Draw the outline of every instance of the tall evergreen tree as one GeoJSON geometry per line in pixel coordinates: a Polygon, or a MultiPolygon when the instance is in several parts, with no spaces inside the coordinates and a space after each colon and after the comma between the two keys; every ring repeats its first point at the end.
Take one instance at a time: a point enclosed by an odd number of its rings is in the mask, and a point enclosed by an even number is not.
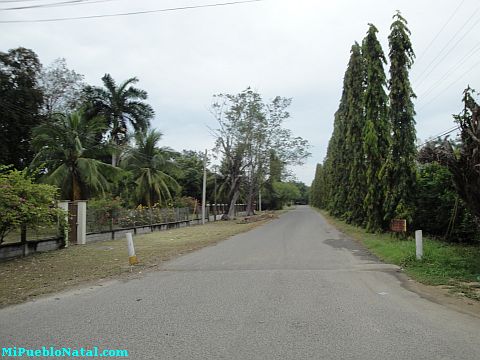
{"type": "Polygon", "coordinates": [[[348,81],[350,77],[350,68],[348,67],[345,73],[344,78],[342,95],[339,106],[334,118],[334,128],[327,151],[327,165],[329,180],[328,184],[329,202],[327,207],[331,214],[335,216],[342,217],[346,211],[348,180],[349,176],[347,170],[349,165],[346,156],[346,141],[345,137],[346,129],[347,97],[348,81]]]}
{"type": "Polygon", "coordinates": [[[369,29],[362,45],[365,62],[366,76],[365,105],[365,126],[363,131],[364,141],[364,153],[366,164],[366,183],[367,191],[364,203],[364,207],[366,218],[366,226],[367,230],[372,232],[381,230],[385,227],[383,211],[385,187],[379,176],[390,147],[390,127],[388,119],[387,104],[388,99],[385,90],[386,82],[386,78],[383,66],[386,62],[385,56],[376,35],[378,31],[374,25],[370,24],[369,29]]]}
{"type": "Polygon", "coordinates": [[[392,139],[391,150],[383,171],[382,175],[387,185],[387,190],[385,206],[386,221],[396,217],[406,218],[410,222],[414,211],[414,191],[416,180],[416,148],[415,143],[416,139],[415,122],[414,118],[415,112],[412,100],[415,96],[412,89],[409,78],[409,72],[415,57],[410,39],[410,32],[407,26],[407,21],[397,12],[392,23],[389,38],[390,77],[389,84],[389,91],[390,109],[389,116],[392,128],[392,139]]]}
{"type": "Polygon", "coordinates": [[[362,225],[364,221],[363,203],[366,195],[365,167],[365,163],[363,147],[363,129],[365,125],[364,108],[364,80],[365,76],[364,63],[360,46],[356,42],[352,47],[347,80],[346,85],[347,103],[345,121],[345,156],[346,166],[345,170],[348,177],[348,187],[346,207],[347,211],[345,215],[346,220],[355,224],[362,225]]]}

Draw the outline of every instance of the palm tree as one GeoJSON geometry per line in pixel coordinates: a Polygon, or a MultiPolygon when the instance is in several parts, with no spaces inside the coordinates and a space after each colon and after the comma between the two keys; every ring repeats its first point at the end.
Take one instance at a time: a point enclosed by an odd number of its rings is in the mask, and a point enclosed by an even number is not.
{"type": "Polygon", "coordinates": [[[66,199],[74,200],[85,199],[88,191],[99,191],[103,192],[110,188],[110,181],[120,170],[93,158],[94,153],[103,146],[96,141],[96,135],[106,128],[104,121],[101,117],[88,118],[82,110],[68,115],[56,114],[49,123],[42,124],[33,129],[33,137],[32,144],[36,154],[30,168],[43,168],[42,181],[58,186],[66,199]]]}
{"type": "Polygon", "coordinates": [[[159,148],[157,146],[162,136],[161,132],[154,129],[145,132],[138,132],[135,136],[135,147],[130,148],[127,152],[126,156],[122,161],[122,165],[125,169],[130,171],[135,185],[135,194],[139,202],[150,207],[156,203],[164,204],[167,200],[172,198],[172,191],[179,191],[179,186],[175,179],[169,173],[175,172],[175,165],[172,160],[174,156],[174,151],[165,147],[159,148]]]}
{"type": "Polygon", "coordinates": [[[117,86],[110,74],[106,74],[101,78],[105,87],[96,87],[88,86],[84,89],[87,102],[91,105],[91,111],[95,114],[100,114],[104,116],[107,121],[111,143],[115,146],[112,151],[112,166],[117,166],[119,155],[120,146],[126,145],[127,126],[131,126],[136,131],[145,131],[149,127],[150,119],[154,117],[154,112],[151,106],[144,102],[148,96],[146,91],[134,87],[133,84],[137,83],[138,79],[134,77],[128,79],[117,86]]]}

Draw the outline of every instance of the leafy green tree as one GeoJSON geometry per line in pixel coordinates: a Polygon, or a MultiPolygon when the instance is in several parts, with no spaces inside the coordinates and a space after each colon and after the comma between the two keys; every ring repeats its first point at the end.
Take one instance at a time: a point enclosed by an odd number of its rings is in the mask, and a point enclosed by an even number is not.
{"type": "Polygon", "coordinates": [[[135,136],[135,146],[128,150],[125,158],[120,165],[132,173],[132,179],[134,183],[135,193],[138,203],[151,207],[155,204],[165,205],[167,201],[172,199],[172,193],[179,190],[179,186],[175,179],[169,174],[175,165],[173,161],[174,155],[174,151],[166,147],[160,148],[157,146],[161,139],[162,135],[159,131],[153,129],[146,132],[138,132],[135,136]]]}
{"type": "Polygon", "coordinates": [[[42,91],[35,86],[41,67],[40,62],[36,54],[31,50],[20,47],[10,50],[6,53],[0,51],[0,164],[11,165],[18,169],[22,169],[28,166],[33,156],[30,146],[32,129],[41,122],[42,118],[39,114],[43,102],[42,91]]]}
{"type": "Polygon", "coordinates": [[[96,142],[96,135],[106,127],[104,121],[100,116],[89,120],[82,110],[68,115],[57,114],[48,122],[34,128],[32,144],[36,154],[30,166],[34,169],[41,167],[43,171],[42,181],[56,186],[60,188],[64,199],[76,200],[85,199],[93,192],[103,192],[110,189],[112,182],[119,175],[119,170],[111,166],[93,158],[98,148],[102,146],[96,142]]]}
{"type": "Polygon", "coordinates": [[[291,204],[296,200],[300,198],[301,196],[300,190],[298,188],[294,183],[288,182],[275,182],[273,185],[274,190],[281,206],[280,207],[281,209],[284,205],[291,204]]]}
{"type": "Polygon", "coordinates": [[[390,60],[389,99],[390,108],[389,113],[390,122],[392,127],[392,140],[390,152],[381,175],[386,183],[385,217],[387,221],[396,218],[404,218],[411,222],[415,206],[416,163],[416,134],[414,117],[415,113],[412,99],[415,98],[409,79],[409,72],[414,60],[414,54],[409,36],[411,35],[405,20],[398,11],[394,18],[389,37],[389,45],[390,49],[389,56],[390,60]]]}
{"type": "Polygon", "coordinates": [[[135,77],[128,79],[117,86],[110,74],[105,74],[102,78],[104,87],[98,87],[86,86],[84,93],[87,102],[90,106],[90,114],[101,115],[106,119],[111,142],[114,146],[112,152],[112,166],[117,166],[121,146],[125,146],[127,142],[127,129],[130,125],[137,132],[146,131],[154,114],[152,107],[148,104],[144,102],[148,96],[146,91],[137,88],[133,86],[139,81],[135,77]]]}
{"type": "Polygon", "coordinates": [[[9,169],[0,165],[0,245],[4,240],[5,236],[10,232],[22,226],[35,227],[55,224],[58,220],[59,210],[53,206],[57,193],[57,188],[53,186],[44,184],[35,184],[32,177],[28,175],[26,169],[21,171],[9,169]]]}
{"type": "Polygon", "coordinates": [[[345,189],[348,189],[344,216],[348,222],[354,223],[358,225],[363,225],[365,219],[363,206],[366,194],[365,164],[363,131],[365,126],[364,103],[364,86],[365,72],[364,61],[360,46],[356,43],[352,46],[351,55],[348,67],[346,82],[346,91],[347,101],[345,119],[345,170],[348,178],[345,189]]]}
{"type": "Polygon", "coordinates": [[[216,139],[216,151],[223,155],[224,167],[227,171],[225,179],[229,182],[229,192],[228,196],[230,204],[229,213],[224,217],[232,217],[234,213],[234,206],[241,194],[242,184],[245,191],[245,196],[247,204],[247,213],[252,215],[259,188],[264,184],[267,175],[271,149],[275,149],[276,154],[284,164],[301,164],[305,158],[309,156],[307,141],[299,137],[294,137],[290,131],[282,126],[285,119],[289,118],[289,113],[286,111],[292,100],[276,96],[270,103],[265,104],[260,95],[249,88],[237,95],[223,94],[216,96],[216,101],[211,108],[218,122],[219,126],[214,132],[216,139]]]}
{"type": "Polygon", "coordinates": [[[203,159],[204,155],[196,151],[184,150],[182,153],[175,155],[175,162],[178,168],[174,176],[181,188],[182,196],[191,197],[197,199],[202,199],[203,170],[203,159]]]}
{"type": "Polygon", "coordinates": [[[385,92],[386,78],[383,66],[386,62],[384,54],[376,35],[378,31],[374,25],[370,24],[369,29],[362,45],[362,50],[365,61],[366,77],[365,102],[365,126],[363,131],[364,141],[364,153],[366,164],[366,188],[367,192],[364,200],[365,220],[367,230],[372,232],[380,231],[386,227],[383,207],[385,199],[385,186],[380,177],[380,173],[390,148],[391,138],[390,132],[391,128],[388,119],[387,103],[388,99],[385,92]]]}

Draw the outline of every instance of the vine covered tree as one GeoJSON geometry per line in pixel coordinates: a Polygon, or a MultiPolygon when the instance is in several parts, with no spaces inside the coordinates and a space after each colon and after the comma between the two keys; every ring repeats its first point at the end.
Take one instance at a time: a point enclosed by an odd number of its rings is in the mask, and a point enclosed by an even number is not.
{"type": "Polygon", "coordinates": [[[363,208],[363,203],[366,195],[365,164],[363,144],[363,132],[365,124],[364,109],[364,81],[365,75],[364,62],[360,46],[356,43],[352,46],[349,66],[348,77],[346,83],[347,103],[345,119],[345,147],[347,164],[346,168],[348,179],[347,183],[348,193],[346,201],[346,214],[344,215],[347,221],[358,225],[362,225],[365,218],[363,208]]]}
{"type": "Polygon", "coordinates": [[[385,217],[387,221],[397,217],[406,219],[411,222],[415,207],[414,197],[416,178],[416,146],[415,113],[412,99],[416,98],[409,79],[409,72],[415,57],[410,39],[410,33],[405,20],[398,11],[391,26],[391,32],[388,39],[390,48],[389,55],[390,62],[389,97],[389,117],[392,129],[392,140],[390,152],[382,172],[386,185],[385,217]]]}
{"type": "Polygon", "coordinates": [[[87,86],[84,92],[87,102],[91,108],[89,112],[96,115],[101,115],[106,119],[112,148],[112,166],[117,166],[119,158],[121,146],[126,145],[127,139],[127,132],[129,125],[136,131],[146,131],[150,124],[150,119],[154,117],[154,112],[151,106],[144,102],[148,96],[146,91],[137,88],[132,86],[138,82],[138,79],[134,77],[126,80],[118,86],[109,73],[102,76],[104,87],[97,87],[87,86]]]}
{"type": "Polygon", "coordinates": [[[384,53],[376,35],[378,31],[374,25],[370,24],[367,34],[363,41],[362,48],[364,54],[366,75],[365,104],[365,126],[363,132],[364,142],[363,146],[366,164],[366,194],[364,203],[366,226],[367,230],[372,232],[379,231],[385,228],[384,212],[383,208],[385,197],[385,186],[380,177],[380,173],[390,148],[391,138],[390,133],[391,129],[388,118],[387,104],[388,98],[385,91],[386,83],[386,77],[383,66],[386,62],[384,53]]]}

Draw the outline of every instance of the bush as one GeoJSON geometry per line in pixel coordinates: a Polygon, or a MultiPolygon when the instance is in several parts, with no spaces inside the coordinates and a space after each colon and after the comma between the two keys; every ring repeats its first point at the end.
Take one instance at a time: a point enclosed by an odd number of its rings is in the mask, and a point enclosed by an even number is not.
{"type": "Polygon", "coordinates": [[[2,243],[6,235],[13,230],[21,226],[26,226],[33,229],[45,226],[49,226],[56,224],[62,211],[55,206],[55,200],[58,192],[57,188],[50,185],[42,184],[35,184],[32,176],[30,176],[24,171],[12,170],[4,166],[0,166],[0,244],[2,243]]]}
{"type": "Polygon", "coordinates": [[[434,162],[426,164],[420,166],[418,173],[417,190],[417,209],[414,218],[414,228],[423,230],[427,233],[437,237],[441,237],[452,242],[469,242],[478,241],[480,236],[480,232],[474,218],[463,203],[458,197],[453,184],[452,175],[446,167],[434,162]]]}

